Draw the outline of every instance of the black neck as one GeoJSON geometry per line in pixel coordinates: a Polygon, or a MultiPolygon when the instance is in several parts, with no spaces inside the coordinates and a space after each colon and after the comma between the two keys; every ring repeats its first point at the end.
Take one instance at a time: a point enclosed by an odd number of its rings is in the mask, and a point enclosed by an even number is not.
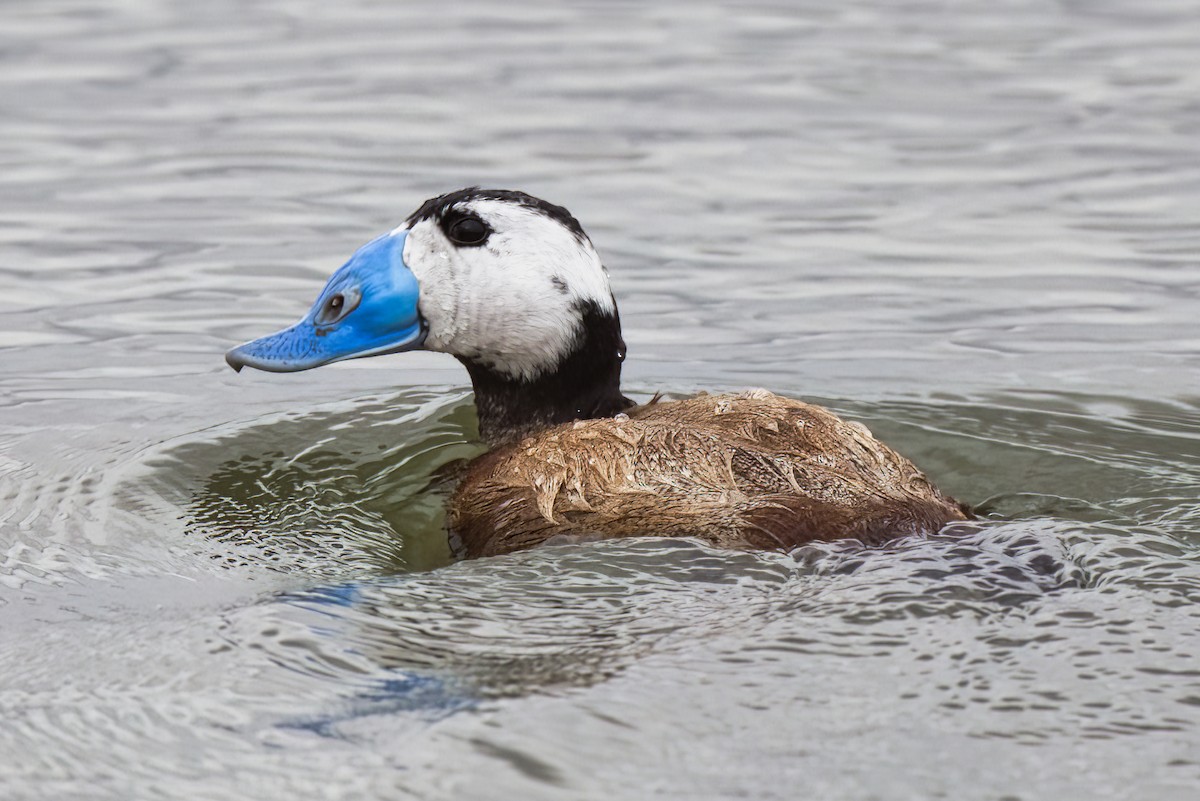
{"type": "Polygon", "coordinates": [[[619,384],[625,349],[615,308],[612,314],[602,313],[593,301],[581,306],[582,328],[576,346],[557,368],[533,379],[516,379],[475,361],[461,358],[472,380],[481,436],[491,446],[512,442],[547,427],[574,420],[614,416],[632,406],[633,402],[621,394],[619,384]]]}

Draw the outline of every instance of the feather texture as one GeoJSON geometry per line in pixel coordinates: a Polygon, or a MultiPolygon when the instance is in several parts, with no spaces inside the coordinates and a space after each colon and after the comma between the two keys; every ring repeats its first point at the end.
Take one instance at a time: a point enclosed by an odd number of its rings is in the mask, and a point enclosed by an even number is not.
{"type": "Polygon", "coordinates": [[[908,460],[874,438],[862,424],[843,421],[829,410],[756,390],[738,395],[701,396],[682,401],[645,404],[618,416],[565,423],[481,456],[472,463],[450,503],[448,523],[466,556],[497,555],[553,540],[606,538],[642,535],[696,537],[721,547],[789,549],[809,541],[852,537],[873,544],[907,534],[936,530],[949,521],[968,519],[965,508],[941,492],[908,460]]]}

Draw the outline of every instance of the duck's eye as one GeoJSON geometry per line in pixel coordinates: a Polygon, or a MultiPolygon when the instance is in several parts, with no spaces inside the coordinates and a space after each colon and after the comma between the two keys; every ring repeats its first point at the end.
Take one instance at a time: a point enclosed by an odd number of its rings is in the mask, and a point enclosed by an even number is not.
{"type": "Polygon", "coordinates": [[[468,246],[482,244],[491,232],[488,226],[481,220],[475,217],[463,217],[450,223],[447,229],[447,234],[454,244],[468,246]]]}
{"type": "Polygon", "coordinates": [[[337,322],[344,317],[357,306],[360,299],[360,293],[355,289],[348,289],[332,295],[325,301],[315,319],[316,324],[327,325],[337,322]]]}

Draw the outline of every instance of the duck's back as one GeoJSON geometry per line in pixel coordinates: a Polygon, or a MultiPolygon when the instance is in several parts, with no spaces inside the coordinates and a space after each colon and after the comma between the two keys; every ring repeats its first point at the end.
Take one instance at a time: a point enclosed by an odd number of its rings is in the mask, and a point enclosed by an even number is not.
{"type": "Polygon", "coordinates": [[[448,524],[467,556],[493,555],[530,547],[552,539],[603,538],[646,535],[693,536],[723,547],[786,549],[809,541],[853,537],[873,544],[907,534],[936,530],[949,521],[966,519],[963,507],[934,487],[911,462],[874,438],[863,425],[843,421],[828,410],[758,390],[739,395],[701,396],[683,401],[646,404],[616,418],[592,419],[559,426],[484,455],[471,464],[450,505],[448,524]]]}

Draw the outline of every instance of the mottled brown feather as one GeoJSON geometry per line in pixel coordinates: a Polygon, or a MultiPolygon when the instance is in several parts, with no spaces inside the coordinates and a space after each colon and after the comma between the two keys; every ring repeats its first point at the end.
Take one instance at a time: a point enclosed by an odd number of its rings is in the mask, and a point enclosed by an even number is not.
{"type": "Polygon", "coordinates": [[[757,390],[738,395],[700,396],[689,400],[646,404],[623,415],[559,425],[479,457],[469,467],[449,506],[448,525],[468,557],[495,555],[534,546],[549,540],[638,536],[697,537],[719,547],[789,549],[806,542],[851,537],[873,544],[910,533],[936,530],[948,522],[968,518],[962,506],[938,490],[911,462],[877,440],[860,424],[844,421],[825,409],[757,390]]]}

